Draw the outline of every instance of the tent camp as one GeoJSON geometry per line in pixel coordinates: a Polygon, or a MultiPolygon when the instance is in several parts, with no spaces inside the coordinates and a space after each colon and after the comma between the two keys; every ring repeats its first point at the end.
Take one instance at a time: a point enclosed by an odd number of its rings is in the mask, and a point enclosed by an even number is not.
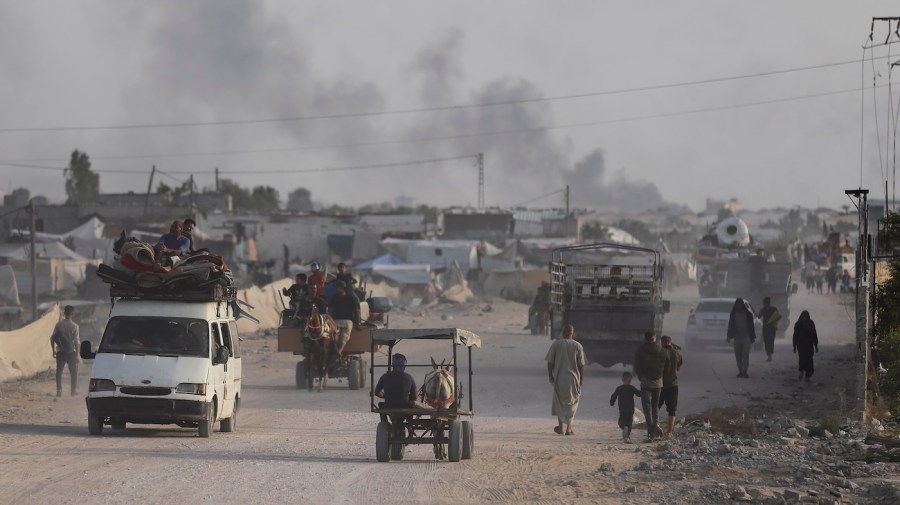
{"type": "MultiPolygon", "coordinates": [[[[101,260],[90,260],[78,254],[59,242],[35,243],[38,290],[38,295],[50,295],[63,290],[74,289],[76,284],[82,282],[85,277],[85,269],[88,264],[99,264],[101,260]]],[[[30,267],[31,248],[29,244],[2,244],[0,248],[0,258],[4,258],[15,273],[20,294],[32,294],[30,267]]]]}

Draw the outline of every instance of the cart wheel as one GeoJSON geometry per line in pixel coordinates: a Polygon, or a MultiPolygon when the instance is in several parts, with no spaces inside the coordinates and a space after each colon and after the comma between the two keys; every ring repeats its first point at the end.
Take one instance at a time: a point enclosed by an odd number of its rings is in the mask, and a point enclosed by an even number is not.
{"type": "Polygon", "coordinates": [[[462,450],[461,459],[471,459],[474,449],[474,427],[471,421],[465,420],[467,421],[462,421],[462,450]]]}
{"type": "Polygon", "coordinates": [[[358,390],[360,387],[360,369],[359,365],[358,360],[352,360],[348,366],[347,374],[349,386],[349,390],[358,390]]]}
{"type": "Polygon", "coordinates": [[[390,435],[391,427],[389,423],[382,420],[377,426],[376,433],[376,458],[378,462],[386,462],[390,461],[390,456],[389,452],[390,446],[390,435]]]}
{"type": "Polygon", "coordinates": [[[306,370],[305,361],[299,361],[296,366],[296,376],[295,380],[297,389],[303,389],[306,385],[306,370]]]}
{"type": "MultiPolygon", "coordinates": [[[[392,442],[390,449],[390,456],[391,460],[398,461],[403,460],[406,445],[399,442],[392,442]]],[[[395,438],[403,438],[401,436],[395,438]]]]}
{"type": "Polygon", "coordinates": [[[449,420],[449,426],[448,435],[449,435],[447,455],[450,462],[460,462],[462,445],[462,423],[456,419],[449,420]]]}
{"type": "Polygon", "coordinates": [[[358,362],[360,371],[359,376],[359,384],[360,388],[365,388],[367,384],[367,377],[368,371],[367,362],[361,358],[358,362]]]}

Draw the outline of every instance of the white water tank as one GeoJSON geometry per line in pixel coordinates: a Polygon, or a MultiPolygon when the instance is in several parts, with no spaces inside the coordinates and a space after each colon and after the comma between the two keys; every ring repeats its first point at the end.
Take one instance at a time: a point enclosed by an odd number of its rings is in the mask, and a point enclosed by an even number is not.
{"type": "Polygon", "coordinates": [[[742,247],[750,244],[750,237],[749,230],[745,222],[737,217],[730,217],[721,221],[716,227],[716,234],[718,242],[720,246],[733,246],[742,247]]]}

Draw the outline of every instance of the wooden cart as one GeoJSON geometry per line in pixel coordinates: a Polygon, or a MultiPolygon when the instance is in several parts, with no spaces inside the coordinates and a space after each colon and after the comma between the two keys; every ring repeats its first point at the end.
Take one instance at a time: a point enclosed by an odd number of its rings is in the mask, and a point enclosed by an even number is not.
{"type": "MultiPolygon", "coordinates": [[[[376,459],[380,462],[403,459],[406,445],[433,445],[436,459],[447,459],[452,462],[471,458],[474,450],[474,412],[472,396],[472,347],[481,347],[481,340],[479,336],[469,331],[457,328],[438,329],[383,329],[374,331],[370,349],[372,365],[370,369],[371,399],[371,411],[381,417],[376,430],[376,459]],[[376,382],[376,369],[390,371],[394,347],[400,342],[417,340],[447,340],[452,348],[452,370],[456,383],[456,401],[445,409],[423,407],[403,408],[386,408],[377,403],[374,394],[376,382]],[[468,377],[467,394],[463,393],[459,364],[462,357],[466,357],[468,377]],[[387,365],[376,364],[376,348],[382,345],[387,347],[387,365]],[[468,409],[462,408],[464,396],[468,396],[468,409]]],[[[423,368],[432,369],[432,364],[421,364],[409,363],[406,368],[423,368]]]]}

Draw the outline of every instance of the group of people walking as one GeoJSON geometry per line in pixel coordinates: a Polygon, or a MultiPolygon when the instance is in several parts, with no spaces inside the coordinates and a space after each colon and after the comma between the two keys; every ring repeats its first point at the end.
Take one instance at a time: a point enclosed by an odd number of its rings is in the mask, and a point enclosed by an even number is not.
{"type": "MultiPolygon", "coordinates": [[[[624,443],[630,443],[636,397],[640,398],[647,428],[647,441],[671,437],[674,432],[678,399],[678,375],[683,365],[682,351],[667,334],[658,341],[656,333],[646,332],[644,343],[637,349],[633,361],[633,372],[622,373],[622,383],[610,396],[610,406],[619,405],[618,425],[621,430],[624,443]],[[667,415],[665,430],[659,427],[659,409],[665,406],[667,415]],[[636,375],[641,389],[630,384],[636,375]]],[[[564,327],[561,338],[553,342],[545,358],[550,383],[553,389],[552,414],[557,417],[558,423],[553,429],[556,434],[574,435],[573,423],[580,399],[586,361],[583,346],[574,339],[575,327],[569,324],[564,327]]],[[[727,342],[733,343],[739,378],[749,378],[749,357],[752,346],[756,340],[755,316],[743,299],[737,297],[730,314],[726,337],[727,342]]],[[[809,381],[814,371],[813,355],[818,352],[818,337],[815,324],[807,310],[803,310],[793,327],[793,352],[798,354],[799,379],[809,381]]],[[[766,297],[758,316],[762,323],[762,334],[768,361],[772,361],[776,332],[782,316],[766,297]]]]}
{"type": "MultiPolygon", "coordinates": [[[[750,351],[757,338],[755,326],[755,316],[743,299],[737,298],[730,314],[726,338],[729,343],[733,343],[739,378],[749,378],[748,372],[750,351]]],[[[799,379],[809,381],[814,371],[813,355],[818,352],[818,337],[815,325],[808,311],[803,310],[794,325],[792,341],[794,354],[798,354],[799,379]]],[[[770,298],[766,297],[763,301],[763,306],[758,315],[761,322],[767,361],[771,361],[774,353],[774,343],[779,323],[782,317],[778,310],[772,306],[770,298]]]]}
{"type": "MultiPolygon", "coordinates": [[[[631,385],[633,375],[626,371],[622,377],[623,384],[616,389],[609,400],[612,407],[618,400],[620,415],[618,420],[624,442],[631,443],[632,420],[635,406],[633,397],[640,397],[642,409],[647,420],[648,440],[673,436],[678,398],[678,374],[683,364],[680,348],[674,344],[669,336],[663,336],[659,343],[655,333],[649,332],[645,336],[645,342],[636,352],[634,360],[634,372],[640,382],[640,390],[631,385]],[[665,405],[668,416],[665,430],[660,428],[658,422],[658,411],[665,405]]],[[[562,338],[554,341],[546,356],[549,381],[553,388],[552,414],[557,417],[558,424],[553,431],[558,434],[574,435],[573,423],[580,399],[586,361],[582,345],[574,339],[575,329],[570,323],[563,329],[562,338]]]]}

